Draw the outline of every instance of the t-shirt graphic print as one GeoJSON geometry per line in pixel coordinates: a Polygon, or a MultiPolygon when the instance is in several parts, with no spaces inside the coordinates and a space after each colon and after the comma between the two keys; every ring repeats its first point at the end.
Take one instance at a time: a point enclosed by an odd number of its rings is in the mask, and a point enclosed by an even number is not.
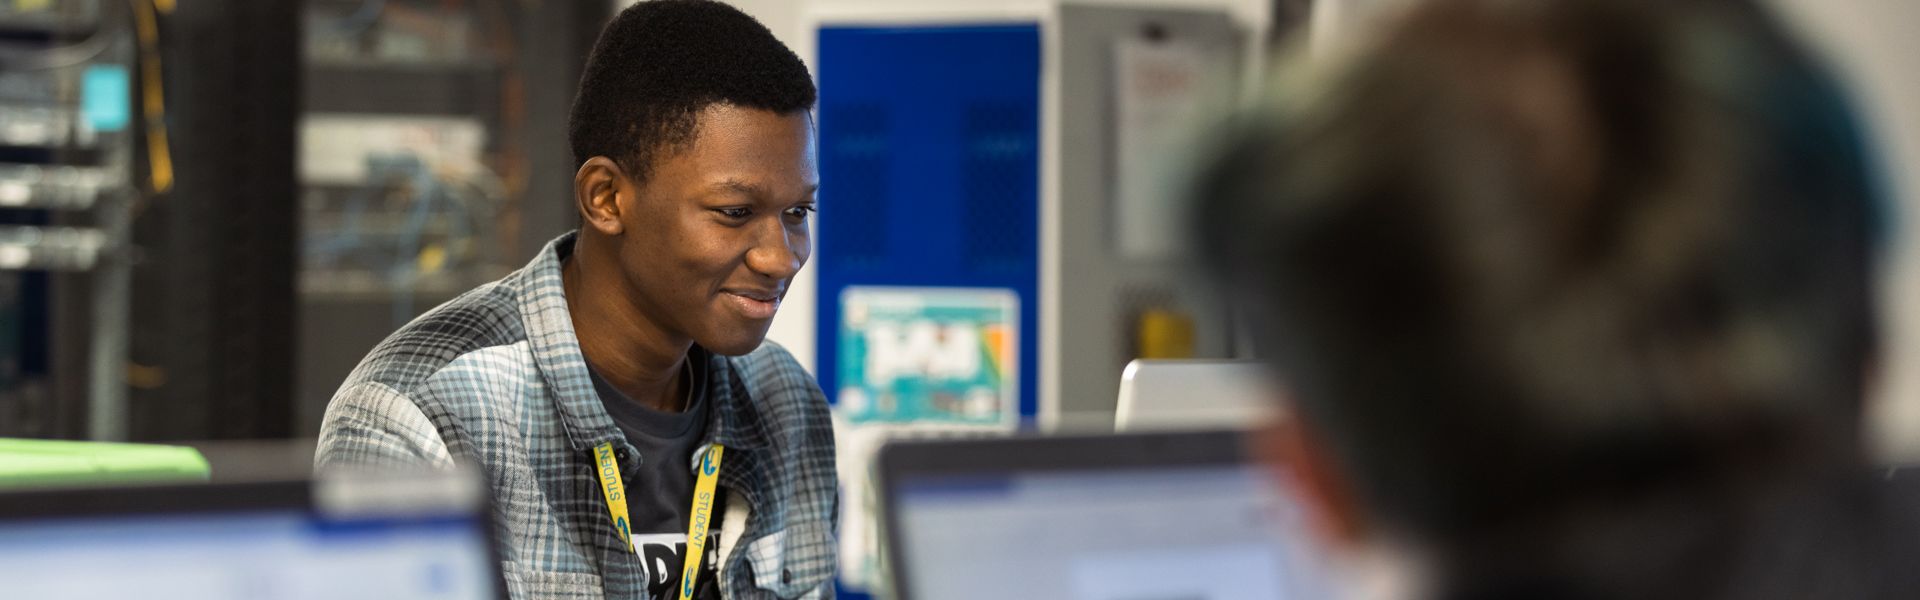
{"type": "MultiPolygon", "coordinates": [[[[643,566],[647,581],[646,596],[649,600],[678,600],[685,562],[687,533],[634,534],[632,539],[643,566]]],[[[694,598],[702,600],[719,599],[716,572],[718,561],[718,534],[710,534],[694,589],[694,598]]]]}

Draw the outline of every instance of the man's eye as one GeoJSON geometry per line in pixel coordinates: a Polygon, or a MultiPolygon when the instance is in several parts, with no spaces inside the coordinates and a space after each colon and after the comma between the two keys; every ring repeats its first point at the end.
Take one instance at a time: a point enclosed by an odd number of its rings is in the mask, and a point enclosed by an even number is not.
{"type": "Polygon", "coordinates": [[[816,212],[817,209],[811,205],[804,205],[791,208],[786,211],[789,217],[800,219],[804,219],[810,214],[816,212]]]}
{"type": "Polygon", "coordinates": [[[715,211],[730,219],[744,219],[751,215],[751,210],[744,208],[732,207],[734,208],[725,208],[715,209],[715,211]]]}

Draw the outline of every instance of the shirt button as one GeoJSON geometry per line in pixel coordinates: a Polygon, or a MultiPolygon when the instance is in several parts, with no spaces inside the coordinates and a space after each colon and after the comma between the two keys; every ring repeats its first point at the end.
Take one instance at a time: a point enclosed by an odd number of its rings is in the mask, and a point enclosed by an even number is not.
{"type": "Polygon", "coordinates": [[[782,584],[791,584],[793,578],[792,574],[791,569],[783,569],[782,576],[782,584]]]}

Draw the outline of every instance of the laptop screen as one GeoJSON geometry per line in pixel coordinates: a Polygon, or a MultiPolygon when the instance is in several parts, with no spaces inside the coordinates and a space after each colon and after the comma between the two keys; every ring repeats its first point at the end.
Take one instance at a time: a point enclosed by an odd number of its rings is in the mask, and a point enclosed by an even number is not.
{"type": "Polygon", "coordinates": [[[1056,598],[1066,600],[1264,600],[1321,597],[1295,515],[1263,468],[1242,463],[1089,470],[1044,470],[989,474],[903,475],[895,490],[897,556],[910,576],[906,597],[922,600],[986,598],[1056,598]]]}
{"type": "Polygon", "coordinates": [[[250,599],[276,600],[358,598],[461,600],[499,597],[486,528],[477,511],[406,511],[360,516],[325,515],[306,508],[237,508],[215,511],[173,511],[144,514],[100,513],[0,519],[0,575],[7,597],[73,599],[250,599]]]}

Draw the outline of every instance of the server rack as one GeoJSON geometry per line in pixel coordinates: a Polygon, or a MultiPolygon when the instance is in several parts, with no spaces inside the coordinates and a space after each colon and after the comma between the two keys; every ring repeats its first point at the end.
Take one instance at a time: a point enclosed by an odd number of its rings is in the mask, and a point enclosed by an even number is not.
{"type": "Polygon", "coordinates": [[[124,395],[111,386],[96,385],[91,373],[113,369],[117,350],[125,347],[125,329],[95,326],[124,314],[129,257],[125,228],[133,194],[131,187],[135,121],[131,108],[134,56],[131,16],[125,2],[17,2],[0,7],[0,436],[77,438],[118,435],[112,415],[124,404],[124,395]]]}
{"type": "Polygon", "coordinates": [[[294,296],[292,278],[296,226],[293,123],[301,81],[297,73],[300,26],[295,3],[246,0],[195,0],[191,2],[147,2],[157,37],[157,67],[142,66],[145,75],[158,75],[164,95],[162,112],[142,108],[145,142],[136,146],[135,175],[145,194],[132,216],[133,266],[130,310],[121,321],[105,320],[94,326],[128,330],[131,344],[119,354],[120,366],[95,373],[95,385],[125,390],[128,401],[122,416],[102,415],[135,440],[275,439],[291,435],[294,296]],[[171,185],[153,172],[155,168],[171,170],[171,185]],[[155,160],[153,152],[167,152],[168,160],[155,160]]]}
{"type": "Polygon", "coordinates": [[[573,226],[570,193],[574,168],[566,138],[566,119],[588,51],[612,9],[603,2],[516,2],[508,0],[309,0],[299,3],[305,29],[300,70],[305,78],[299,122],[298,203],[301,219],[297,267],[298,298],[295,430],[305,436],[316,432],[327,400],[360,359],[381,340],[418,314],[525,263],[545,242],[573,226]]]}

